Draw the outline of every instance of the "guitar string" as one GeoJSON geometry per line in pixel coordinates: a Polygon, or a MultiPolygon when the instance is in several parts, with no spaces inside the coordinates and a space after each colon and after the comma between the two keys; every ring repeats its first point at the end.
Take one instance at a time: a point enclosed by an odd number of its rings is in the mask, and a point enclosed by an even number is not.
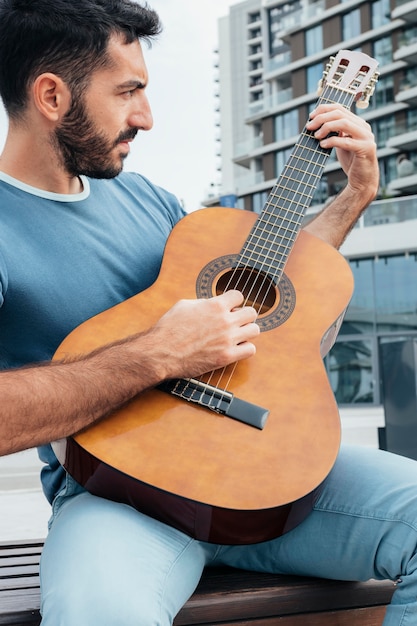
{"type": "MultiPolygon", "coordinates": [[[[298,194],[301,196],[306,196],[310,203],[312,196],[317,185],[311,184],[311,180],[315,178],[319,180],[322,174],[322,170],[329,155],[329,151],[324,151],[318,148],[317,143],[313,150],[314,154],[323,156],[323,163],[318,164],[311,159],[307,159],[301,155],[296,157],[294,153],[291,156],[281,178],[288,180],[285,186],[276,185],[266,203],[266,208],[270,206],[274,209],[278,207],[278,200],[289,201],[283,194],[279,195],[275,194],[275,189],[280,187],[284,192],[289,191],[294,194],[298,194]],[[310,186],[311,190],[309,194],[298,192],[301,186],[310,186]],[[301,172],[302,176],[297,179],[288,174],[288,171],[294,171],[301,172]],[[302,170],[299,161],[305,161],[307,164],[307,170],[302,170]],[[291,186],[294,181],[298,184],[298,189],[292,189],[291,186]],[[278,199],[273,202],[271,200],[271,196],[278,199]],[[312,165],[312,171],[308,170],[309,165],[312,165]],[[308,181],[304,180],[306,177],[310,177],[308,181]],[[295,165],[292,165],[291,161],[295,161],[295,165]],[[314,172],[315,168],[319,173],[314,172]]],[[[269,236],[274,229],[271,230],[271,222],[276,225],[276,216],[274,212],[270,213],[266,210],[262,212],[261,217],[266,214],[270,215],[269,222],[264,222],[263,237],[258,235],[258,240],[263,240],[268,244],[268,248],[265,244],[260,245],[255,242],[254,249],[260,248],[262,252],[265,250],[272,250],[274,246],[278,247],[277,244],[278,236],[282,239],[284,243],[280,247],[287,251],[294,238],[293,236],[288,236],[288,232],[293,235],[296,230],[291,231],[291,225],[294,224],[298,227],[304,214],[305,210],[310,205],[305,205],[303,212],[294,211],[291,205],[296,203],[291,199],[290,206],[286,208],[286,213],[281,213],[280,219],[287,223],[286,227],[281,227],[272,240],[269,236]],[[300,219],[292,219],[294,215],[298,215],[300,219]]],[[[268,262],[260,266],[264,272],[264,276],[272,276],[268,268],[272,267],[276,268],[275,274],[272,274],[273,280],[277,278],[282,267],[285,263],[276,263],[275,257],[273,266],[269,261],[268,255],[264,255],[268,258],[268,262]]],[[[256,296],[250,293],[248,300],[257,302],[260,294],[265,286],[264,284],[259,287],[256,296]]],[[[304,129],[301,135],[307,137],[308,139],[313,138],[312,134],[304,129]]],[[[265,304],[265,296],[258,309],[261,310],[265,304]]],[[[312,149],[307,145],[303,147],[304,152],[312,149]]],[[[253,262],[254,254],[248,259],[253,262]]],[[[303,206],[302,202],[298,202],[298,206],[303,206]]],[[[283,254],[285,260],[289,254],[283,254]]],[[[319,102],[321,103],[327,98],[323,98],[319,102]]],[[[334,99],[328,99],[328,101],[334,102],[334,99]]]]}
{"type": "MultiPolygon", "coordinates": [[[[330,153],[327,151],[320,152],[319,150],[315,149],[316,154],[321,154],[324,158],[317,168],[319,172],[318,174],[314,174],[314,169],[317,165],[312,161],[301,156],[297,157],[297,161],[306,161],[307,165],[307,171],[300,169],[300,166],[291,166],[291,159],[294,155],[294,152],[291,156],[287,165],[284,169],[283,178],[287,178],[290,182],[293,180],[291,176],[286,176],[287,170],[302,172],[302,177],[295,178],[299,188],[301,184],[311,187],[311,192],[308,194],[300,194],[306,196],[308,199],[310,204],[312,196],[317,185],[311,184],[303,180],[305,174],[310,176],[310,181],[315,177],[320,180],[322,174],[322,170],[330,153]],[[308,172],[308,166],[310,162],[314,165],[312,171],[308,172]]],[[[263,289],[265,295],[263,300],[260,305],[259,310],[262,310],[264,305],[267,292],[264,284],[259,285],[257,294],[253,297],[252,292],[249,295],[248,300],[257,302],[263,289]]],[[[340,101],[340,103],[348,109],[352,105],[354,98],[355,91],[349,91],[347,90],[345,94],[346,102],[340,101]]],[[[299,222],[288,217],[288,213],[290,213],[292,209],[287,209],[287,214],[280,219],[286,220],[288,224],[295,223],[299,227],[299,222]]],[[[334,102],[338,99],[330,98],[326,98],[324,95],[319,102],[322,103],[325,99],[329,102],[334,102]]],[[[358,73],[359,76],[365,77],[370,70],[370,67],[366,73],[362,68],[358,73]]],[[[260,268],[266,270],[264,271],[265,281],[268,274],[269,274],[267,266],[264,262],[264,266],[260,268]]],[[[292,243],[292,238],[282,234],[282,239],[292,243]]],[[[304,129],[302,135],[312,137],[314,136],[304,129]]],[[[274,277],[275,279],[279,276],[280,264],[278,264],[277,272],[274,277]]],[[[269,232],[267,232],[267,236],[262,239],[268,243],[269,239],[269,232]]],[[[266,203],[266,207],[271,204],[270,200],[271,196],[270,195],[266,203]]],[[[271,195],[275,197],[274,190],[279,187],[277,183],[271,195]]],[[[261,213],[261,217],[269,212],[265,210],[261,213]]],[[[272,242],[276,246],[277,235],[272,242]]],[[[263,249],[262,247],[255,243],[254,249],[257,247],[263,249]]],[[[269,250],[273,250],[273,246],[269,243],[269,250]]],[[[298,215],[302,218],[304,214],[304,211],[298,215]]],[[[274,267],[276,267],[276,260],[274,257],[274,267]]],[[[276,222],[274,213],[271,213],[274,217],[275,222],[276,222]]],[[[297,190],[293,190],[293,193],[297,193],[297,190]]],[[[277,207],[279,203],[275,203],[275,207],[277,207]]],[[[331,86],[330,91],[334,90],[331,86]]],[[[293,215],[298,213],[291,212],[293,215]]],[[[307,145],[306,147],[307,151],[309,149],[307,145]]],[[[289,185],[288,187],[284,189],[290,189],[289,185]]],[[[282,195],[280,199],[285,198],[282,195]]],[[[281,265],[285,266],[285,261],[283,265],[281,262],[281,265]]],[[[265,227],[263,231],[267,231],[265,227]]],[[[285,230],[286,230],[281,228],[280,231],[285,230]]],[[[269,258],[267,254],[265,258],[269,258]]],[[[360,84],[361,80],[357,82],[360,84]]],[[[287,231],[290,230],[288,226],[287,231]]],[[[247,280],[249,280],[249,275],[247,280]]]]}
{"type": "MultiPolygon", "coordinates": [[[[276,184],[266,202],[266,206],[270,205],[273,209],[278,207],[278,200],[284,199],[283,192],[290,191],[295,195],[301,186],[306,184],[305,183],[304,177],[310,177],[310,181],[313,176],[308,170],[310,163],[313,167],[313,172],[317,165],[312,159],[301,157],[299,157],[307,162],[307,171],[296,168],[292,165],[292,161],[294,161],[298,164],[299,159],[295,155],[296,150],[300,147],[298,141],[290,157],[277,184],[276,184]],[[294,180],[298,185],[298,189],[291,190],[290,185],[293,181],[292,176],[286,176],[287,172],[297,170],[302,172],[301,178],[294,180]],[[280,181],[286,179],[287,182],[283,185],[278,184],[280,181]],[[273,201],[274,197],[277,200],[273,201]]],[[[207,384],[215,388],[219,391],[225,391],[229,388],[231,380],[233,376],[238,363],[234,363],[232,367],[231,371],[225,384],[221,385],[221,382],[225,375],[228,367],[221,368],[220,370],[214,370],[208,375],[209,377],[205,384],[207,384]],[[218,374],[217,381],[213,383],[213,378],[216,373],[218,374]]],[[[323,159],[324,163],[330,152],[326,152],[320,149],[317,140],[313,149],[301,146],[301,150],[308,150],[314,152],[312,153],[326,158],[323,159]]],[[[227,291],[230,287],[240,267],[248,267],[244,264],[243,266],[238,266],[234,269],[227,285],[226,286],[224,291],[227,291]]],[[[273,211],[269,214],[268,221],[264,222],[263,227],[263,232],[267,231],[267,227],[271,224],[272,221],[276,222],[276,217],[273,211]]],[[[287,243],[282,246],[286,254],[281,254],[284,258],[288,257],[288,250],[293,240],[293,237],[287,237],[287,243]]],[[[207,405],[210,406],[214,402],[216,402],[218,407],[222,400],[222,395],[220,392],[220,400],[216,400],[215,393],[213,391],[207,405]]],[[[296,203],[292,199],[284,214],[288,221],[288,214],[294,215],[294,211],[291,206],[296,203]]],[[[324,90],[324,95],[320,98],[318,103],[322,103],[326,100],[330,102],[334,102],[334,99],[326,98],[325,92],[332,91],[332,87],[324,90]]],[[[249,243],[254,240],[258,229],[255,227],[248,239],[248,243],[244,246],[247,248],[249,243]]],[[[307,137],[307,141],[313,137],[312,134],[304,129],[300,137],[299,142],[303,137],[307,137]]],[[[251,288],[243,304],[244,305],[250,301],[252,289],[251,288]]],[[[262,283],[264,284],[266,280],[266,276],[270,276],[270,272],[266,270],[262,283]]],[[[323,164],[320,163],[318,168],[321,172],[319,177],[315,175],[316,178],[321,178],[323,164]]],[[[278,267],[273,278],[276,279],[279,274],[281,267],[278,267]]],[[[243,293],[249,280],[249,275],[242,289],[243,293]]],[[[252,301],[255,302],[262,287],[261,285],[258,290],[258,293],[252,301]]],[[[288,233],[291,227],[287,226],[284,229],[284,233],[288,233]]],[[[301,220],[300,218],[304,215],[303,211],[299,216],[299,222],[294,222],[298,225],[301,220]]],[[[261,302],[261,305],[258,309],[258,313],[262,308],[266,302],[261,302]]],[[[277,241],[278,235],[276,232],[273,242],[277,241]]],[[[265,263],[261,265],[261,272],[265,267],[265,263]]],[[[263,211],[260,217],[259,223],[262,221],[263,211]]],[[[239,280],[233,286],[237,288],[239,280]]],[[[194,396],[194,389],[190,395],[194,396]]],[[[290,224],[292,220],[289,220],[287,224],[290,224]]],[[[281,240],[285,237],[281,234],[281,240]]],[[[249,261],[253,260],[249,255],[249,261]]],[[[309,204],[304,208],[308,208],[309,204]]],[[[282,215],[280,219],[284,219],[282,215]]],[[[260,239],[258,235],[256,239],[260,239]]],[[[254,245],[254,250],[257,248],[254,245]]],[[[282,266],[283,269],[285,263],[282,266]]]]}
{"type": "MultiPolygon", "coordinates": [[[[370,72],[370,68],[368,68],[368,72],[364,72],[361,70],[359,71],[357,76],[356,77],[356,87],[359,87],[361,82],[362,82],[364,76],[366,77],[369,72],[370,72]],[[362,79],[358,81],[358,75],[362,75],[362,79]]],[[[262,284],[258,290],[258,294],[256,295],[255,300],[256,301],[262,288],[262,284]]],[[[231,378],[233,376],[233,372],[237,365],[236,363],[234,367],[234,368],[229,378],[229,383],[231,378]]],[[[343,75],[346,68],[344,66],[343,71],[343,72],[339,71],[339,75],[343,75]]],[[[350,103],[344,105],[350,107],[353,101],[353,96],[350,103]]],[[[327,152],[324,152],[325,157],[326,157],[331,153],[326,151],[327,152]]],[[[332,99],[327,100],[330,102],[334,102],[336,100],[332,99]]],[[[310,161],[308,159],[303,159],[307,162],[307,166],[310,161]]],[[[350,92],[347,90],[349,94],[353,94],[356,93],[352,91],[350,92]]],[[[302,181],[302,179],[298,180],[299,184],[300,185],[302,181]]],[[[265,211],[261,214],[263,215],[269,211],[265,211]]],[[[249,296],[250,298],[250,293],[247,298],[246,301],[247,303],[249,296]]],[[[375,78],[375,74],[373,82],[376,82],[375,78]]],[[[302,170],[298,170],[303,172],[303,176],[305,172],[302,170]]],[[[263,305],[262,303],[261,306],[259,310],[262,310],[261,309],[263,305]]],[[[212,375],[213,375],[216,370],[215,369],[212,373],[212,375]]],[[[319,177],[321,178],[322,172],[322,170],[319,177]]],[[[220,381],[223,374],[222,374],[219,379],[220,381]]],[[[323,97],[320,102],[324,101],[323,97]]],[[[288,238],[287,238],[290,242],[292,240],[288,238]]],[[[227,369],[225,368],[224,367],[223,372],[227,369]]],[[[310,197],[309,203],[311,202],[311,198],[310,197]]],[[[366,66],[366,63],[364,63],[364,66],[366,66]]],[[[303,160],[301,157],[299,160],[303,160]]],[[[313,175],[312,171],[310,175],[313,175]]],[[[265,290],[265,294],[268,293],[265,290]]],[[[266,295],[263,297],[265,298],[267,296],[266,295]]],[[[269,215],[274,215],[273,213],[269,215]]],[[[301,218],[302,216],[304,214],[301,214],[301,218]]],[[[319,170],[321,169],[319,166],[319,170]]],[[[289,179],[291,180],[291,176],[289,179]]],[[[268,240],[264,238],[266,241],[268,240]]],[[[225,290],[227,290],[227,286],[225,290]]],[[[337,67],[340,68],[340,66],[337,67]]],[[[313,161],[310,162],[313,163],[313,161]]],[[[299,168],[294,168],[297,169],[299,168]]],[[[262,250],[262,245],[261,248],[262,250]]],[[[278,276],[278,271],[277,274],[278,276]]],[[[249,275],[248,278],[249,280],[249,275]]],[[[204,383],[207,384],[209,383],[204,383]]],[[[228,384],[226,387],[227,388],[228,384]]],[[[220,391],[222,390],[217,390],[220,391]]]]}
{"type": "MultiPolygon", "coordinates": [[[[329,152],[321,150],[317,141],[313,150],[307,146],[301,147],[302,152],[311,151],[315,154],[323,157],[323,162],[318,165],[314,161],[303,156],[297,157],[295,153],[299,143],[296,144],[294,152],[290,156],[288,161],[279,180],[286,180],[285,185],[276,184],[266,202],[265,208],[272,207],[273,209],[278,207],[278,201],[284,198],[283,192],[290,191],[295,195],[299,192],[300,187],[309,185],[314,189],[310,195],[305,194],[309,200],[316,186],[311,184],[311,180],[315,178],[320,180],[325,160],[329,157],[329,152]],[[286,175],[291,171],[296,171],[301,172],[302,176],[297,179],[293,179],[290,175],[286,175]],[[298,162],[303,159],[307,164],[307,170],[301,170],[298,162]],[[298,186],[296,189],[291,189],[291,185],[295,181],[298,186]],[[316,169],[320,170],[320,176],[313,171],[316,169]],[[308,170],[308,165],[312,165],[312,172],[308,170]],[[292,165],[293,160],[297,166],[292,165]],[[281,195],[279,195],[279,189],[281,189],[281,195]]],[[[284,251],[283,256],[285,261],[289,254],[288,249],[291,251],[294,231],[291,231],[291,224],[295,223],[298,227],[306,209],[310,204],[305,205],[304,210],[298,213],[299,219],[297,220],[290,219],[298,212],[293,210],[292,205],[297,203],[292,199],[289,205],[281,216],[281,220],[286,220],[287,224],[279,234],[280,239],[287,242],[280,246],[284,251]],[[290,230],[290,236],[287,235],[290,230]],[[287,217],[290,213],[291,217],[287,217]]],[[[254,297],[251,287],[244,303],[253,302],[257,303],[260,294],[263,290],[266,295],[265,285],[267,278],[271,276],[269,269],[273,265],[262,263],[259,269],[264,272],[264,278],[258,288],[257,292],[254,297]]],[[[219,389],[220,383],[226,372],[227,367],[222,370],[215,370],[210,374],[209,383],[219,389]],[[212,379],[216,371],[220,371],[217,383],[213,383],[212,379]]],[[[263,232],[268,235],[272,232],[270,228],[272,222],[276,223],[276,216],[274,212],[270,213],[266,211],[269,216],[267,221],[263,223],[263,232]]],[[[233,284],[233,288],[239,288],[239,278],[236,284],[232,282],[239,268],[248,266],[244,264],[241,266],[237,266],[232,273],[225,291],[233,284]]],[[[238,364],[234,364],[225,385],[222,385],[222,389],[227,390],[237,365],[238,364]]],[[[277,264],[279,265],[272,277],[275,282],[281,269],[285,266],[285,262],[277,264]]],[[[255,239],[260,240],[261,238],[256,231],[260,229],[255,229],[249,238],[247,243],[255,239]]],[[[314,136],[305,129],[301,134],[301,138],[306,136],[308,141],[314,136]]],[[[271,243],[276,244],[278,236],[276,232],[266,249],[271,249],[271,243]]],[[[258,315],[265,304],[265,295],[258,308],[258,315]]],[[[249,274],[246,283],[241,290],[244,292],[250,279],[249,274]]],[[[263,246],[255,243],[254,250],[260,247],[263,251],[263,246]]],[[[249,255],[248,261],[256,259],[254,251],[251,258],[249,255]]],[[[319,101],[320,104],[327,99],[324,95],[319,101]]],[[[269,237],[263,236],[264,241],[268,242],[269,237]]],[[[260,216],[262,222],[262,217],[265,213],[265,209],[260,216]]],[[[329,103],[335,101],[332,99],[328,98],[329,103]]],[[[245,248],[250,246],[246,245],[245,248]]]]}
{"type": "MultiPolygon", "coordinates": [[[[280,231],[279,236],[281,241],[287,239],[286,243],[277,246],[277,248],[284,248],[284,254],[280,254],[284,258],[284,262],[275,263],[275,272],[272,279],[275,284],[280,272],[284,267],[286,262],[285,259],[289,256],[288,249],[292,249],[292,242],[296,238],[302,218],[306,209],[310,206],[311,199],[317,184],[306,183],[304,179],[306,176],[310,181],[314,178],[320,180],[325,162],[329,155],[329,152],[318,149],[318,142],[312,152],[324,157],[323,162],[318,165],[312,160],[301,156],[299,157],[295,156],[295,152],[299,144],[297,143],[294,150],[289,159],[278,182],[285,179],[288,182],[281,186],[281,196],[275,193],[279,188],[278,183],[274,187],[266,202],[264,209],[261,214],[260,218],[256,223],[255,227],[248,240],[244,248],[248,248],[252,240],[268,242],[269,236],[273,231],[269,230],[273,219],[276,225],[276,216],[272,210],[271,214],[268,210],[271,207],[274,211],[278,206],[278,200],[285,199],[282,193],[284,191],[291,191],[295,196],[302,185],[310,185],[311,189],[309,194],[300,194],[306,196],[308,201],[301,213],[298,213],[298,218],[294,220],[288,217],[289,213],[293,218],[298,212],[292,209],[292,205],[295,204],[294,200],[290,201],[289,205],[281,216],[281,220],[285,220],[287,225],[283,228],[275,229],[280,231]],[[267,232],[267,236],[262,238],[258,232],[256,225],[261,223],[265,215],[270,216],[263,223],[263,233],[267,232]],[[301,172],[302,176],[294,179],[290,176],[285,176],[289,171],[294,172],[301,172]],[[307,163],[307,170],[300,169],[302,159],[307,163]],[[290,189],[294,181],[298,185],[298,189],[290,189]],[[295,224],[297,228],[291,231],[291,224],[295,224]],[[320,175],[314,173],[315,168],[320,170],[320,175]],[[309,172],[308,168],[311,163],[313,171],[309,172]],[[296,161],[297,167],[292,165],[292,161],[296,161]]],[[[260,295],[264,290],[264,295],[260,302],[258,310],[258,315],[265,305],[268,289],[264,289],[271,276],[270,270],[265,268],[267,264],[264,261],[261,265],[261,271],[263,271],[263,279],[257,289],[257,293],[253,296],[253,289],[256,289],[256,281],[249,291],[243,304],[244,306],[249,302],[257,303],[260,295]]],[[[219,391],[227,391],[238,363],[234,363],[226,384],[220,388],[220,383],[226,372],[227,366],[219,370],[213,370],[209,375],[209,379],[203,384],[213,386],[219,391]],[[213,384],[212,380],[216,372],[219,372],[216,384],[213,384]]],[[[240,266],[238,265],[234,269],[224,290],[227,291],[230,287],[239,269],[247,267],[251,257],[249,256],[248,260],[240,266]]],[[[326,86],[324,90],[323,96],[319,99],[318,104],[323,103],[326,99],[330,102],[335,102],[334,99],[326,98],[325,92],[329,91],[331,92],[334,88],[326,86]]],[[[252,254],[254,258],[257,249],[263,250],[264,248],[268,250],[264,244],[254,243],[252,254]]],[[[278,232],[275,233],[269,243],[269,251],[275,245],[278,239],[278,232]]],[[[220,393],[220,400],[216,400],[214,390],[207,405],[210,406],[214,400],[218,406],[222,399],[220,393]]],[[[307,137],[307,141],[314,136],[304,129],[300,137],[307,137]]],[[[246,281],[241,290],[244,294],[250,280],[250,273],[249,271],[246,281]]],[[[234,288],[238,288],[240,277],[234,285],[234,288]]],[[[190,399],[194,396],[195,391],[193,388],[190,399]]],[[[301,148],[305,151],[312,149],[307,147],[301,148]]],[[[347,94],[352,99],[351,94],[347,94]]],[[[268,267],[273,267],[269,263],[268,267]]],[[[298,203],[300,207],[302,203],[298,203]]]]}

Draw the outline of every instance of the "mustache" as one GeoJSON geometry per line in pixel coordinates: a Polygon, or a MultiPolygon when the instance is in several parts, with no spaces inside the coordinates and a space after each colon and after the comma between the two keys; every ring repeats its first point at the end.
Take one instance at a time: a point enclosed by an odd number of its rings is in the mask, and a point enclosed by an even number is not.
{"type": "Polygon", "coordinates": [[[133,140],[136,136],[138,132],[138,129],[132,128],[131,128],[119,134],[118,138],[116,140],[114,145],[117,146],[118,144],[119,143],[124,141],[133,140]]]}

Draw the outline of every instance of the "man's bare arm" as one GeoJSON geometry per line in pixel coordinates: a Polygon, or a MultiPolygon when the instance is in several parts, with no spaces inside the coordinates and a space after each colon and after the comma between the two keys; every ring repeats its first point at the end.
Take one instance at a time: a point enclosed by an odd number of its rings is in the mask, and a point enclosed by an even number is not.
{"type": "Polygon", "coordinates": [[[57,362],[1,372],[0,377],[0,456],[46,443],[76,433],[121,406],[141,392],[168,378],[197,376],[203,373],[249,357],[255,353],[255,347],[252,341],[259,333],[259,327],[255,324],[256,312],[252,307],[239,308],[244,298],[238,291],[230,291],[220,296],[205,300],[184,300],[177,303],[148,331],[96,351],[72,362],[57,362]]]}

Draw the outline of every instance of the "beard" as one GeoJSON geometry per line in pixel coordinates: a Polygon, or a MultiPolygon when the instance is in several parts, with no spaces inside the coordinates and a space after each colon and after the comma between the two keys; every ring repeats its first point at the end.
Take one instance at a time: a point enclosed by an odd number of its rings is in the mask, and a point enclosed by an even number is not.
{"type": "Polygon", "coordinates": [[[120,153],[118,162],[112,154],[119,142],[133,139],[137,133],[137,128],[130,128],[119,135],[116,140],[112,141],[102,132],[97,129],[93,121],[88,114],[84,102],[80,99],[74,98],[70,108],[63,118],[62,122],[55,130],[53,137],[53,143],[56,151],[67,172],[72,176],[84,175],[92,178],[107,179],[116,177],[123,170],[123,162],[127,155],[120,153]]]}

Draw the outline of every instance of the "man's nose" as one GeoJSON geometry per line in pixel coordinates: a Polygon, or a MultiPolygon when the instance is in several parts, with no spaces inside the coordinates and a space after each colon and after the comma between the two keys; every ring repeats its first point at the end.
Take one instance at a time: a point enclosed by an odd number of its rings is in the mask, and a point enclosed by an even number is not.
{"type": "Polygon", "coordinates": [[[129,125],[135,127],[139,128],[142,130],[150,130],[153,125],[153,118],[151,108],[147,96],[142,91],[136,101],[133,109],[129,118],[129,125]]]}

